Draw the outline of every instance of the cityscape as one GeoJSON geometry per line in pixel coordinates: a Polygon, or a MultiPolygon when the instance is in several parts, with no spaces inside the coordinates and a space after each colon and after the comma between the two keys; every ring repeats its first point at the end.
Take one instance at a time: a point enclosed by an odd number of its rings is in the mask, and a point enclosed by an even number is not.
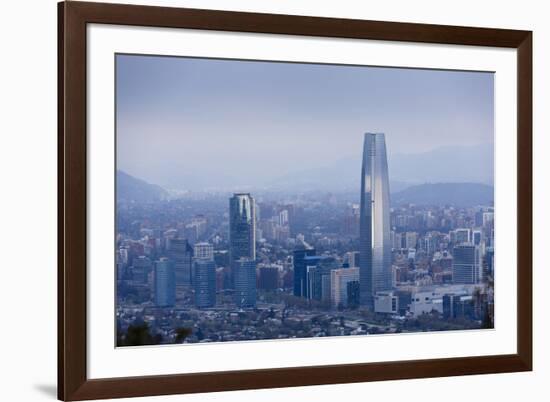
{"type": "Polygon", "coordinates": [[[423,69],[117,54],[115,63],[116,141],[116,238],[113,247],[113,274],[116,278],[116,347],[251,341],[491,329],[495,327],[494,306],[494,73],[423,69]]]}
{"type": "MultiPolygon", "coordinates": [[[[494,208],[490,205],[474,205],[469,207],[404,205],[391,208],[385,134],[368,132],[364,137],[359,194],[260,194],[244,193],[203,195],[203,199],[181,198],[142,203],[118,199],[116,269],[117,281],[117,346],[255,340],[494,328],[494,208]]],[[[120,175],[117,180],[129,180],[120,175]]]]}

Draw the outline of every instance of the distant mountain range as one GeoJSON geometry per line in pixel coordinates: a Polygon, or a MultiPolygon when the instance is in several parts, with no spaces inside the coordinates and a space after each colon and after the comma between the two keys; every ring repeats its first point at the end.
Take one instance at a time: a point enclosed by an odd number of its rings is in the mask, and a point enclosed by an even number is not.
{"type": "Polygon", "coordinates": [[[134,202],[153,202],[162,200],[167,198],[171,195],[166,190],[159,186],[134,177],[120,170],[117,170],[116,184],[117,196],[117,201],[134,202]]]}
{"type": "MultiPolygon", "coordinates": [[[[491,143],[471,146],[440,147],[424,153],[389,155],[388,166],[390,177],[390,190],[392,194],[392,203],[440,204],[468,205],[487,204],[493,201],[493,147],[491,143]]],[[[311,191],[344,192],[358,192],[360,187],[361,155],[355,155],[335,161],[323,167],[292,172],[275,179],[264,178],[262,182],[243,183],[243,178],[236,179],[223,172],[205,177],[184,173],[163,184],[165,188],[134,177],[122,171],[117,171],[117,196],[119,200],[149,202],[167,198],[174,194],[164,188],[186,191],[231,191],[236,188],[254,191],[306,192],[311,191]]]]}
{"type": "MultiPolygon", "coordinates": [[[[441,147],[428,152],[413,154],[398,154],[389,156],[388,167],[390,178],[390,187],[392,192],[397,192],[411,185],[426,183],[481,183],[493,185],[493,147],[490,143],[473,146],[441,147]]],[[[305,170],[288,174],[264,184],[268,188],[274,190],[305,190],[350,191],[359,188],[360,179],[361,155],[341,159],[325,167],[305,170]]]]}
{"type": "Polygon", "coordinates": [[[389,172],[391,180],[402,181],[416,184],[425,183],[481,183],[493,185],[494,169],[494,149],[493,144],[482,144],[473,146],[454,146],[442,147],[423,153],[389,155],[389,172]]]}
{"type": "MultiPolygon", "coordinates": [[[[263,177],[251,172],[250,176],[232,176],[230,169],[213,173],[202,170],[198,171],[183,171],[170,170],[165,176],[153,181],[169,190],[192,191],[224,191],[256,189],[271,191],[296,192],[303,191],[332,191],[343,192],[356,190],[360,184],[361,154],[359,153],[334,161],[328,162],[325,166],[294,171],[280,176],[263,177]]],[[[397,192],[411,185],[427,183],[481,183],[493,186],[493,144],[481,144],[472,146],[453,146],[441,147],[422,153],[400,154],[388,154],[388,167],[390,178],[390,187],[392,192],[397,192]]],[[[291,166],[300,166],[300,163],[292,163],[292,161],[281,161],[291,166]]]]}
{"type": "Polygon", "coordinates": [[[409,203],[420,205],[452,205],[462,207],[480,205],[491,205],[494,201],[494,188],[488,185],[476,183],[437,183],[429,184],[414,185],[391,195],[391,201],[394,206],[409,203]]]}
{"type": "MultiPolygon", "coordinates": [[[[460,206],[491,205],[494,200],[494,187],[478,183],[426,183],[418,185],[410,185],[397,191],[392,191],[391,200],[393,206],[405,204],[430,205],[449,205],[460,206]]],[[[120,170],[117,173],[117,200],[128,202],[153,202],[167,199],[176,196],[163,188],[159,186],[134,177],[120,170]]],[[[397,186],[405,186],[402,182],[397,186]]]]}

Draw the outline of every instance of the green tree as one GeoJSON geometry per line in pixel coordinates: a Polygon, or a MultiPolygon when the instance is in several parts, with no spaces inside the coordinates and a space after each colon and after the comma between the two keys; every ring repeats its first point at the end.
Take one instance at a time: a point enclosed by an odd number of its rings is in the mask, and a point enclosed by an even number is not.
{"type": "Polygon", "coordinates": [[[175,342],[177,343],[181,343],[192,333],[192,329],[187,327],[180,327],[175,329],[176,335],[175,342]]]}
{"type": "Polygon", "coordinates": [[[152,336],[149,330],[149,325],[145,322],[140,323],[136,323],[130,324],[125,335],[117,336],[117,340],[120,346],[136,346],[149,345],[160,344],[162,341],[162,336],[159,334],[152,336]]]}

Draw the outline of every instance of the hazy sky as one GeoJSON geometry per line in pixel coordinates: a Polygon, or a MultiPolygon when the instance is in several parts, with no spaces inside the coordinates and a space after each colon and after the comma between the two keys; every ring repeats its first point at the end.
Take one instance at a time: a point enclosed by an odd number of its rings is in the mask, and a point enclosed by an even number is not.
{"type": "Polygon", "coordinates": [[[485,73],[284,63],[119,55],[117,61],[117,148],[118,168],[151,182],[171,186],[184,176],[207,181],[214,175],[232,177],[249,177],[250,181],[269,180],[295,172],[327,166],[336,161],[360,154],[364,132],[385,132],[389,155],[419,153],[442,147],[461,145],[493,144],[493,73],[485,73]]]}

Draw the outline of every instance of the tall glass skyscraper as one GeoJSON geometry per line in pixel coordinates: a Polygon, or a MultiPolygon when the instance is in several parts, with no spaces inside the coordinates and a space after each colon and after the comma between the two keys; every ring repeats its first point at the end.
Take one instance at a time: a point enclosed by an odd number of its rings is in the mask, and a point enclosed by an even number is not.
{"type": "Polygon", "coordinates": [[[195,305],[200,308],[209,307],[213,307],[216,302],[216,266],[213,257],[213,246],[208,243],[196,243],[194,249],[195,256],[194,259],[194,275],[195,305]]]}
{"type": "Polygon", "coordinates": [[[389,179],[385,139],[385,135],[381,133],[366,133],[364,136],[363,155],[361,173],[360,222],[360,304],[372,309],[374,305],[374,297],[377,291],[392,290],[391,251],[390,226],[390,200],[389,179]]]}
{"type": "Polygon", "coordinates": [[[256,256],[255,249],[256,226],[255,205],[255,199],[248,193],[237,193],[230,198],[229,213],[229,226],[230,256],[231,260],[234,261],[244,258],[255,260],[256,256]]]}
{"type": "Polygon", "coordinates": [[[176,283],[179,286],[188,286],[192,284],[193,277],[192,276],[192,267],[193,249],[186,239],[179,238],[169,239],[169,247],[168,256],[174,264],[176,283]]]}
{"type": "Polygon", "coordinates": [[[147,283],[149,274],[151,271],[153,266],[151,261],[148,257],[144,256],[140,256],[133,259],[132,273],[132,277],[135,282],[143,283],[147,283]]]}
{"type": "Polygon", "coordinates": [[[245,257],[233,262],[234,276],[234,285],[235,289],[234,298],[235,304],[240,307],[254,307],[256,304],[257,287],[256,286],[256,261],[245,257]]]}
{"type": "Polygon", "coordinates": [[[256,254],[255,250],[256,230],[256,210],[254,198],[248,193],[237,193],[230,198],[229,213],[229,247],[232,275],[232,284],[235,290],[235,301],[238,306],[249,307],[255,306],[256,300],[256,254]]]}
{"type": "Polygon", "coordinates": [[[300,245],[300,247],[293,251],[293,257],[294,281],[293,285],[294,287],[294,295],[300,297],[307,297],[307,280],[306,263],[305,258],[315,256],[316,252],[314,248],[311,248],[305,245],[300,245]]]}
{"type": "Polygon", "coordinates": [[[175,290],[176,282],[174,266],[172,262],[167,258],[161,257],[154,265],[154,295],[155,305],[159,307],[165,307],[174,306],[175,302],[175,290]]]}
{"type": "Polygon", "coordinates": [[[476,246],[470,243],[463,243],[453,248],[453,258],[452,273],[453,283],[460,284],[475,284],[481,282],[482,278],[482,261],[479,246],[476,246]]]}

